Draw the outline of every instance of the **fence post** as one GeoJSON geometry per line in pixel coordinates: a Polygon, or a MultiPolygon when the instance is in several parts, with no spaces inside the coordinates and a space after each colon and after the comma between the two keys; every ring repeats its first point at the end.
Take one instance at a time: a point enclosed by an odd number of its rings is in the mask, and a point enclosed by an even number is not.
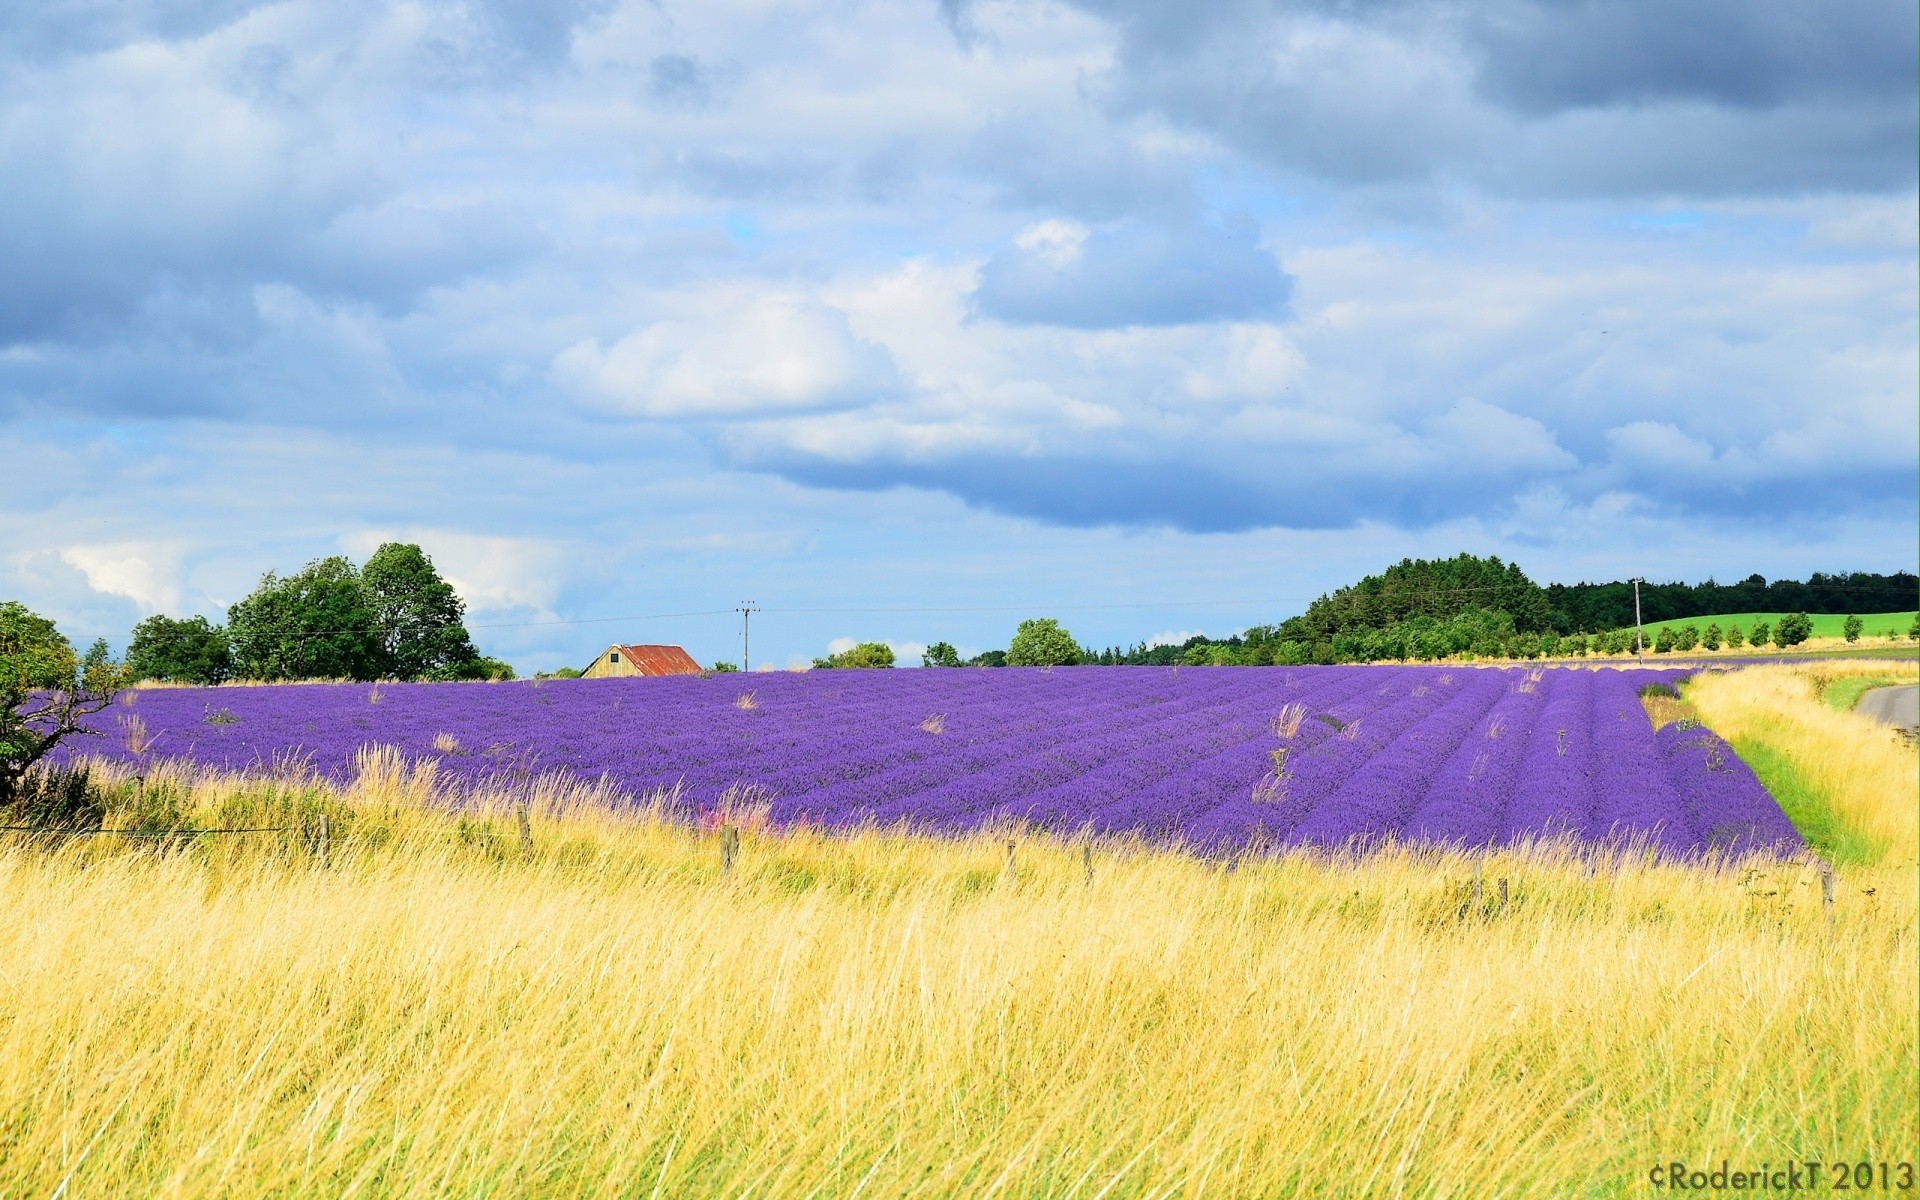
{"type": "Polygon", "coordinates": [[[738,857],[739,847],[739,831],[734,825],[727,825],[722,828],[720,841],[722,870],[723,874],[730,873],[738,857]]]}
{"type": "Polygon", "coordinates": [[[528,801],[522,799],[517,806],[517,819],[520,839],[524,852],[531,853],[533,849],[528,801]]]}

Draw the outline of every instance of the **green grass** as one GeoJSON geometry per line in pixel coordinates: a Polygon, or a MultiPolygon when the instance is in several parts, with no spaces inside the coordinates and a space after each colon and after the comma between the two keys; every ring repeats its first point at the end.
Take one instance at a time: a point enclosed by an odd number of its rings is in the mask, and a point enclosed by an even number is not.
{"type": "Polygon", "coordinates": [[[1822,692],[1822,700],[1837,711],[1850,711],[1858,705],[1865,692],[1882,687],[1895,686],[1912,681],[1892,674],[1885,676],[1868,676],[1838,679],[1827,685],[1822,692]]]}
{"type": "MultiPolygon", "coordinates": [[[[1709,623],[1719,624],[1724,635],[1729,626],[1736,625],[1749,637],[1755,623],[1764,621],[1771,626],[1776,625],[1784,613],[1739,613],[1682,618],[1646,624],[1645,635],[1650,643],[1662,628],[1678,629],[1692,624],[1702,632],[1709,623]]],[[[1860,642],[1863,646],[1870,641],[1885,643],[1885,634],[1890,631],[1897,634],[1902,644],[1916,616],[1916,611],[1859,614],[1865,624],[1860,642]]],[[[1810,614],[1814,638],[1839,638],[1844,636],[1845,614],[1810,614]]]]}
{"type": "Polygon", "coordinates": [[[1809,845],[1834,866],[1856,866],[1874,864],[1880,855],[1872,842],[1836,816],[1825,797],[1802,777],[1786,754],[1766,742],[1753,737],[1739,737],[1732,742],[1735,752],[1753,771],[1809,845]]]}

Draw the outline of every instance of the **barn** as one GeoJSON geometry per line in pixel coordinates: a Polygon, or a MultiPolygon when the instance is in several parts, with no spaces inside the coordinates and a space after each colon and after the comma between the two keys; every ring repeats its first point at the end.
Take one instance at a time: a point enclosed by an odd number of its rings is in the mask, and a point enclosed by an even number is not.
{"type": "Polygon", "coordinates": [[[613,644],[581,672],[584,678],[696,675],[702,672],[700,665],[681,647],[668,645],[627,645],[613,644]]]}

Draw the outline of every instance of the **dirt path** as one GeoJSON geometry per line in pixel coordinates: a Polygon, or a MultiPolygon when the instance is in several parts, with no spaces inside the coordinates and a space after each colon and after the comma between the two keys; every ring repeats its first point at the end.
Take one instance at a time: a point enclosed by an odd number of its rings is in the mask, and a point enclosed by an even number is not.
{"type": "Polygon", "coordinates": [[[1882,722],[1910,729],[1920,728],[1920,686],[1906,685],[1873,689],[1864,693],[1856,709],[1882,722]]]}

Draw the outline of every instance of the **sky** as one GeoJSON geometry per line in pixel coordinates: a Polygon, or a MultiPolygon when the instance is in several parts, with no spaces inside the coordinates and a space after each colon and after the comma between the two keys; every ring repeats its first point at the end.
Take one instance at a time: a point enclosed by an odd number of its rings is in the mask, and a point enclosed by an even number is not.
{"type": "Polygon", "coordinates": [[[753,663],[795,665],[856,640],[1003,648],[1020,618],[1052,615],[1091,646],[1234,633],[1407,556],[1499,553],[1542,581],[1915,569],[1920,532],[1916,6],[1879,0],[1606,0],[1075,2],[676,0],[31,1],[10,8],[0,58],[0,593],[117,646],[146,614],[219,616],[268,572],[396,539],[419,542],[464,595],[477,644],[526,671],[585,665],[609,641],[681,643],[703,661],[740,658],[738,604],[754,600],[753,663]]]}

